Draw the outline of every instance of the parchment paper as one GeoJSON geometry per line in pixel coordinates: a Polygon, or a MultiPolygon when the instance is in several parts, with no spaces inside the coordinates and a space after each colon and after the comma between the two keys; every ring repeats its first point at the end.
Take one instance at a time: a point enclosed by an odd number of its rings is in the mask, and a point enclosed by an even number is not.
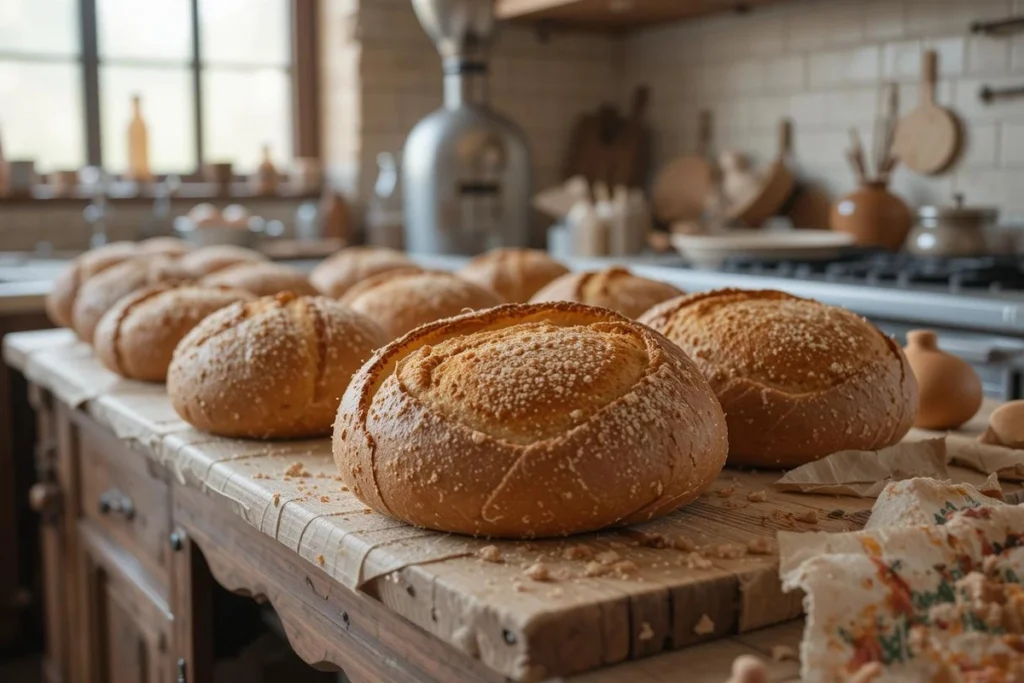
{"type": "Polygon", "coordinates": [[[949,457],[951,462],[988,474],[996,474],[999,479],[1010,481],[1024,481],[1024,450],[1007,448],[999,445],[984,444],[973,440],[961,439],[949,439],[949,457]]]}
{"type": "Polygon", "coordinates": [[[779,490],[821,494],[843,495],[870,498],[878,496],[889,483],[916,477],[948,478],[946,442],[942,437],[913,443],[902,443],[877,451],[841,451],[789,471],[773,485],[779,490]]]}

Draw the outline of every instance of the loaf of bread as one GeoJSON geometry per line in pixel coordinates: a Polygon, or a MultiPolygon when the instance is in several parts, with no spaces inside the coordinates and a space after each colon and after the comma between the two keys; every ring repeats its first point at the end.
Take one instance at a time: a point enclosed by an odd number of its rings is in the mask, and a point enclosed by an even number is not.
{"type": "Polygon", "coordinates": [[[347,248],[331,256],[316,266],[310,276],[310,280],[319,292],[326,296],[338,298],[345,294],[350,287],[376,274],[398,269],[405,269],[416,266],[402,253],[391,249],[365,246],[347,248]]]}
{"type": "Polygon", "coordinates": [[[384,347],[353,377],[340,406],[333,439],[334,456],[342,478],[357,497],[373,509],[421,527],[473,535],[518,538],[564,535],[653,519],[692,501],[714,481],[727,459],[727,437],[723,412],[696,365],[664,337],[612,311],[565,302],[533,305],[510,304],[426,325],[384,347]]]}
{"type": "Polygon", "coordinates": [[[266,256],[256,251],[234,245],[215,245],[198,248],[182,256],[180,263],[180,267],[193,278],[197,279],[232,266],[244,263],[263,262],[268,260],[266,256]]]}
{"type": "Polygon", "coordinates": [[[189,331],[210,314],[235,302],[256,299],[252,293],[236,289],[184,285],[179,287],[165,284],[160,284],[137,291],[119,300],[99,321],[94,336],[94,351],[101,362],[112,371],[128,378],[158,382],[165,380],[174,349],[189,331]]]}
{"type": "Polygon", "coordinates": [[[467,309],[484,309],[499,305],[502,301],[497,294],[448,272],[415,270],[400,270],[381,273],[349,288],[340,301],[352,309],[369,317],[381,325],[390,341],[423,324],[457,315],[467,309]]]}
{"type": "Polygon", "coordinates": [[[532,249],[503,248],[490,251],[473,259],[458,272],[461,277],[495,292],[507,302],[525,303],[540,289],[557,278],[568,273],[569,269],[549,256],[546,252],[532,249]]]}
{"type": "Polygon", "coordinates": [[[145,239],[138,243],[138,248],[141,254],[150,255],[161,255],[173,257],[177,256],[181,256],[195,249],[194,245],[179,238],[164,236],[145,239]]]}
{"type": "Polygon", "coordinates": [[[657,304],[682,294],[680,290],[669,284],[637,276],[625,268],[613,267],[602,271],[569,273],[560,277],[538,291],[531,299],[533,303],[553,301],[571,301],[610,309],[634,319],[657,304]]]}
{"type": "Polygon", "coordinates": [[[253,301],[236,303],[211,314],[188,333],[175,349],[168,373],[167,390],[177,414],[198,429],[228,437],[271,438],[299,438],[329,434],[341,396],[353,374],[385,340],[377,325],[333,300],[322,297],[299,297],[286,293],[253,301]]]}
{"type": "Polygon", "coordinates": [[[918,403],[917,383],[900,347],[864,319],[844,309],[774,291],[748,291],[729,289],[681,297],[659,305],[639,319],[665,335],[692,357],[708,379],[728,418],[731,464],[759,467],[790,468],[842,450],[874,450],[897,443],[912,427],[918,403]]]}
{"type": "Polygon", "coordinates": [[[82,283],[94,275],[112,266],[116,265],[139,255],[139,250],[134,242],[114,242],[86,252],[74,259],[64,271],[54,280],[52,288],[45,301],[45,308],[48,316],[53,323],[62,327],[72,327],[74,303],[82,283]]]}
{"type": "Polygon", "coordinates": [[[267,262],[252,262],[239,264],[217,271],[201,279],[200,284],[215,286],[221,286],[246,290],[258,296],[268,296],[287,291],[300,296],[310,296],[318,294],[305,275],[294,269],[284,265],[267,262]]]}
{"type": "Polygon", "coordinates": [[[176,260],[161,256],[135,258],[108,268],[88,279],[81,285],[73,307],[72,320],[74,330],[81,340],[92,343],[96,326],[103,315],[125,296],[151,285],[162,283],[174,284],[186,280],[188,275],[181,271],[176,260]]]}

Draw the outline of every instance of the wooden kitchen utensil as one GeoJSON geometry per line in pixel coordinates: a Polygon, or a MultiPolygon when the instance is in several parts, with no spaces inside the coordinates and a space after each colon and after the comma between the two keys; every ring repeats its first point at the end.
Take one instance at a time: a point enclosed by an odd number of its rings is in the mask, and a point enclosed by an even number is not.
{"type": "Polygon", "coordinates": [[[612,165],[607,159],[614,151],[613,141],[618,137],[623,124],[622,118],[614,106],[604,103],[596,112],[582,116],[574,128],[564,172],[565,179],[577,176],[582,176],[592,183],[599,181],[607,183],[606,170],[612,165]]]}
{"type": "Polygon", "coordinates": [[[791,122],[787,117],[779,121],[779,150],[776,159],[764,173],[759,191],[747,202],[730,207],[727,213],[727,217],[752,228],[760,227],[765,221],[777,214],[792,194],[795,186],[795,178],[788,166],[788,160],[790,155],[792,131],[791,122]]]}
{"type": "Polygon", "coordinates": [[[674,159],[664,166],[659,172],[655,180],[652,196],[656,217],[663,222],[690,221],[697,219],[703,214],[708,197],[713,188],[714,176],[714,169],[710,159],[711,119],[711,111],[703,110],[699,114],[696,153],[674,159]]]}
{"type": "Polygon", "coordinates": [[[907,167],[921,174],[934,175],[948,167],[953,160],[959,148],[959,125],[954,115],[948,110],[938,105],[935,96],[937,73],[937,53],[933,50],[928,50],[923,53],[922,66],[921,97],[918,106],[899,122],[895,135],[894,146],[896,155],[907,167]]]}
{"type": "Polygon", "coordinates": [[[648,163],[650,133],[644,120],[649,104],[650,93],[648,86],[640,86],[635,89],[631,113],[619,132],[614,144],[614,149],[610,156],[612,163],[608,171],[609,177],[606,181],[609,187],[624,186],[628,188],[642,187],[648,163]]]}

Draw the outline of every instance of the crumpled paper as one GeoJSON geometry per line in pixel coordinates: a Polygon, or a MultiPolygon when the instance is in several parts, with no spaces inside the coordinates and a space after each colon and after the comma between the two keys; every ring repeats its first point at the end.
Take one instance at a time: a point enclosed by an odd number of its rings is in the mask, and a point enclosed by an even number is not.
{"type": "Polygon", "coordinates": [[[916,442],[906,442],[876,451],[861,451],[855,450],[841,451],[789,471],[773,485],[777,490],[821,494],[844,495],[869,498],[877,497],[889,483],[917,477],[948,478],[946,443],[944,437],[916,442]]]}
{"type": "Polygon", "coordinates": [[[806,627],[801,649],[802,679],[809,682],[842,680],[875,661],[885,667],[876,681],[960,680],[963,670],[1024,673],[1024,557],[1024,507],[1001,504],[972,488],[925,479],[915,479],[889,485],[876,502],[873,519],[888,519],[889,524],[850,533],[779,533],[780,572],[785,590],[802,589],[805,593],[806,627]],[[894,525],[902,517],[927,522],[894,525]]]}
{"type": "Polygon", "coordinates": [[[1010,481],[1024,481],[1024,450],[1009,448],[1003,446],[981,443],[975,440],[961,439],[949,439],[948,450],[950,462],[987,474],[996,474],[999,479],[1010,481]]]}

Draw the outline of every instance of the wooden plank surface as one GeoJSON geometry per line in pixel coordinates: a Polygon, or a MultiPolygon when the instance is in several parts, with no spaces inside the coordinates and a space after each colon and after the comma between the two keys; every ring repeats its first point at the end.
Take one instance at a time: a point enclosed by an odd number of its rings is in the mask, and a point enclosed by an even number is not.
{"type": "MultiPolygon", "coordinates": [[[[579,674],[790,620],[800,615],[799,595],[780,593],[774,540],[777,530],[840,531],[860,528],[873,501],[866,499],[776,492],[771,488],[779,473],[725,470],[712,490],[684,509],[647,524],[562,539],[521,542],[494,542],[417,529],[370,511],[345,489],[336,474],[328,439],[282,442],[243,441],[219,438],[194,430],[175,416],[161,386],[115,379],[63,331],[8,336],[6,357],[63,398],[81,402],[82,409],[147,458],[163,464],[177,483],[199,490],[341,584],[365,592],[421,628],[507,677],[523,680],[579,674]],[[767,544],[767,555],[747,552],[751,544],[767,544]],[[485,546],[494,546],[490,562],[479,555],[485,546]],[[539,564],[549,579],[536,580],[539,564]]],[[[955,479],[980,484],[984,474],[953,468],[955,479]]],[[[722,651],[737,652],[752,645],[738,641],[722,651]]],[[[968,427],[973,434],[985,423],[982,415],[968,427]]]]}

